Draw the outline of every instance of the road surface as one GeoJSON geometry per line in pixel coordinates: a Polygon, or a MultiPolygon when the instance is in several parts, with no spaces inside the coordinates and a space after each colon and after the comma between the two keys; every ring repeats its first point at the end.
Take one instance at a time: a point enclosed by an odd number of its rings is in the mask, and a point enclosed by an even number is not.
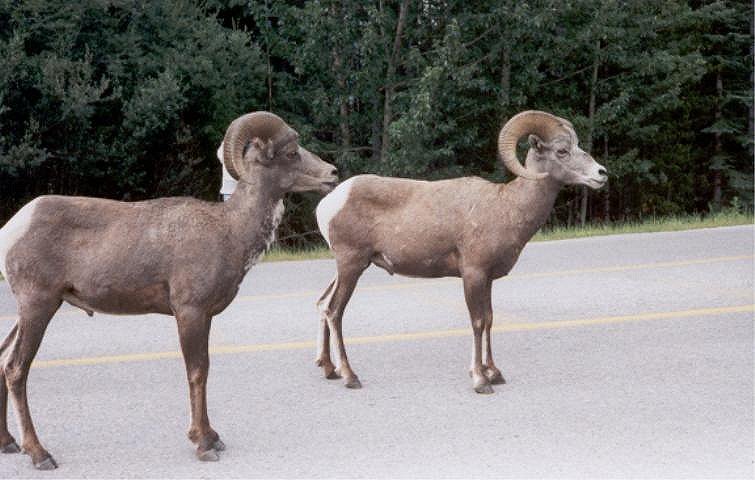
{"type": "MultiPolygon", "coordinates": [[[[467,375],[472,338],[459,280],[393,278],[373,266],[364,274],[343,321],[351,362],[365,388],[347,391],[339,381],[324,380],[313,363],[318,318],[313,304],[334,273],[332,260],[260,264],[252,269],[233,304],[214,320],[209,395],[209,417],[228,447],[217,463],[199,463],[185,434],[188,423],[188,394],[173,318],[157,315],[122,317],[95,314],[92,319],[65,303],[52,321],[29,379],[31,408],[41,440],[61,466],[55,472],[36,472],[25,455],[0,455],[0,478],[141,477],[493,477],[705,477],[752,478],[753,464],[753,227],[746,226],[670,233],[622,235],[530,244],[509,277],[494,283],[494,353],[508,384],[497,386],[495,395],[475,395],[467,375]]],[[[6,336],[14,321],[15,305],[6,282],[0,282],[0,335],[6,336]]],[[[13,412],[10,431],[20,440],[13,412]]]]}

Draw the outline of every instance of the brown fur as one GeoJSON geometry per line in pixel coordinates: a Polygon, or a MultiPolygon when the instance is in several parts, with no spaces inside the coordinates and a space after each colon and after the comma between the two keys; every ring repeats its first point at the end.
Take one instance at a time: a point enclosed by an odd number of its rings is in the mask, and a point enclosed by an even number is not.
{"type": "Polygon", "coordinates": [[[337,274],[317,303],[322,313],[318,362],[328,378],[346,377],[346,387],[357,388],[361,385],[349,364],[343,343],[341,323],[343,312],[361,273],[372,263],[392,273],[417,277],[461,276],[474,334],[474,353],[471,371],[477,393],[492,393],[491,384],[505,382],[493,360],[490,339],[492,320],[491,289],[492,281],[507,274],[515,264],[524,246],[547,219],[559,191],[564,184],[584,184],[599,188],[606,181],[605,170],[577,146],[576,135],[568,122],[556,118],[559,125],[546,140],[532,134],[525,170],[539,176],[540,180],[517,179],[507,184],[497,184],[474,177],[431,182],[363,175],[354,179],[343,207],[329,221],[327,234],[337,262],[337,274]],[[333,334],[341,363],[337,373],[331,360],[329,340],[333,334]],[[486,352],[485,362],[482,355],[483,345],[486,352]]]}
{"type": "Polygon", "coordinates": [[[294,190],[330,191],[336,180],[335,168],[293,142],[278,148],[263,139],[251,137],[245,156],[233,162],[240,176],[236,191],[227,203],[212,203],[189,198],[168,198],[132,203],[81,197],[46,196],[38,199],[28,229],[8,251],[5,262],[10,286],[18,302],[19,319],[0,348],[0,449],[11,452],[18,448],[6,425],[7,395],[9,388],[16,406],[23,436],[22,446],[37,468],[48,469],[58,466],[38,440],[29,413],[25,389],[28,372],[49,321],[64,300],[90,313],[94,311],[115,314],[161,313],[175,315],[190,388],[191,412],[190,439],[198,445],[197,454],[201,460],[216,460],[224,445],[210,425],[206,406],[206,384],[209,366],[208,339],[212,317],[222,311],[233,299],[252,261],[267,247],[277,225],[275,213],[285,193],[294,190]]]}

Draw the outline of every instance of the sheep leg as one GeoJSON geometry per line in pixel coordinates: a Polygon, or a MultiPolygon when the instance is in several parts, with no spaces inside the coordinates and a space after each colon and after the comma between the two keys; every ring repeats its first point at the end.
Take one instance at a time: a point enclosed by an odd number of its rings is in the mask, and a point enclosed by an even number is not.
{"type": "Polygon", "coordinates": [[[482,362],[482,335],[486,320],[486,312],[491,311],[491,282],[488,275],[481,271],[471,269],[463,273],[463,279],[465,298],[470,315],[474,338],[473,345],[473,358],[470,370],[473,381],[473,387],[476,392],[482,394],[490,394],[494,392],[489,379],[485,374],[485,369],[482,362]]]}
{"type": "Polygon", "coordinates": [[[22,450],[30,455],[35,468],[42,470],[49,470],[57,468],[57,464],[53,458],[42,446],[37,436],[32,420],[28,403],[26,384],[30,367],[40,345],[48,323],[62,302],[60,298],[42,298],[17,295],[19,318],[17,326],[17,332],[2,366],[7,387],[13,399],[22,433],[22,450]]]}
{"type": "Polygon", "coordinates": [[[353,292],[359,278],[364,268],[359,269],[351,269],[343,271],[339,269],[334,290],[326,308],[325,314],[330,332],[333,334],[335,343],[339,353],[339,366],[337,373],[345,378],[345,387],[355,389],[361,388],[361,383],[349,364],[342,335],[342,317],[346,306],[353,292]]]}
{"type": "Polygon", "coordinates": [[[329,285],[320,298],[317,303],[317,307],[320,314],[320,328],[318,336],[318,355],[315,362],[317,366],[322,367],[325,378],[330,379],[337,379],[341,376],[336,372],[336,368],[331,359],[330,344],[330,331],[327,320],[326,313],[327,306],[330,302],[338,279],[337,275],[329,285]]]}
{"type": "Polygon", "coordinates": [[[191,423],[188,433],[189,440],[197,444],[196,456],[203,461],[217,461],[219,457],[217,452],[226,448],[217,433],[211,428],[207,413],[206,396],[206,386],[209,368],[208,340],[212,318],[199,309],[191,308],[181,308],[176,311],[176,316],[180,342],[186,368],[191,408],[191,423]]]}
{"type": "Polygon", "coordinates": [[[483,334],[483,339],[486,349],[486,356],[484,366],[484,374],[489,380],[491,384],[505,384],[506,382],[499,369],[495,366],[492,353],[491,338],[491,331],[493,319],[492,308],[486,312],[486,315],[483,334]]]}
{"type": "MultiPolygon", "coordinates": [[[[6,383],[6,379],[3,368],[0,368],[0,453],[16,453],[20,452],[20,448],[13,437],[10,434],[7,427],[7,416],[8,388],[6,383]]],[[[15,338],[18,327],[15,324],[0,346],[0,365],[4,364],[4,353],[15,338]]]]}

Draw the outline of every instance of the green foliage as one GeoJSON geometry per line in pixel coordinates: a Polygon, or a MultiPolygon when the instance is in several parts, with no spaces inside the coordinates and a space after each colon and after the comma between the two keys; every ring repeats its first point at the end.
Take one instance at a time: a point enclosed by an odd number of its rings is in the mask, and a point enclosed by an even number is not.
{"type": "Polygon", "coordinates": [[[123,2],[33,0],[26,2],[3,2],[0,6],[0,48],[3,63],[0,76],[0,181],[4,187],[0,196],[0,217],[6,217],[32,196],[50,192],[134,199],[173,194],[190,194],[216,199],[219,171],[214,152],[227,124],[240,112],[260,108],[264,70],[260,68],[261,53],[246,32],[221,26],[212,14],[190,1],[123,2]]]}
{"type": "MultiPolygon", "coordinates": [[[[524,109],[543,109],[573,120],[584,147],[611,171],[609,188],[589,195],[584,214],[588,222],[631,221],[655,216],[726,210],[726,205],[753,205],[752,63],[752,4],[741,1],[566,0],[382,1],[203,0],[119,1],[0,0],[0,220],[9,217],[22,203],[39,194],[54,192],[131,199],[184,194],[215,199],[221,174],[214,153],[230,120],[245,112],[271,108],[299,130],[304,144],[338,166],[345,176],[367,172],[430,179],[476,174],[499,182],[507,178],[496,158],[495,136],[506,119],[524,109]]],[[[286,244],[303,248],[317,241],[312,213],[317,195],[292,196],[280,233],[286,244]]],[[[565,189],[549,222],[554,226],[575,224],[580,215],[581,189],[565,189]]]]}

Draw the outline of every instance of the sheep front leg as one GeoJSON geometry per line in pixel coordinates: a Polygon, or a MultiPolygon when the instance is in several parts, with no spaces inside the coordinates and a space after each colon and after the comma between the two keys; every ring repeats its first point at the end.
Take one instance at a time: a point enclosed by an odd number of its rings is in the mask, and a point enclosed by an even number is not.
{"type": "Polygon", "coordinates": [[[495,365],[492,354],[491,337],[491,331],[493,319],[492,308],[486,313],[486,318],[484,326],[483,337],[483,341],[486,347],[486,356],[484,366],[484,370],[486,377],[490,380],[491,384],[506,384],[505,380],[500,371],[495,365]]]}
{"type": "Polygon", "coordinates": [[[491,297],[491,289],[492,283],[489,276],[483,271],[475,269],[469,269],[463,273],[463,279],[465,298],[470,315],[474,338],[473,345],[473,358],[470,373],[472,377],[474,391],[481,394],[490,394],[494,393],[490,380],[485,373],[486,369],[482,362],[482,342],[483,330],[486,324],[486,320],[492,316],[491,297]]]}
{"type": "Polygon", "coordinates": [[[199,460],[206,461],[217,461],[219,457],[217,452],[223,450],[225,446],[215,431],[211,428],[207,413],[206,396],[206,386],[209,368],[208,340],[211,323],[211,317],[198,309],[192,308],[177,309],[176,316],[181,347],[184,359],[189,387],[191,410],[191,423],[188,433],[190,440],[198,445],[196,453],[199,460]]]}

